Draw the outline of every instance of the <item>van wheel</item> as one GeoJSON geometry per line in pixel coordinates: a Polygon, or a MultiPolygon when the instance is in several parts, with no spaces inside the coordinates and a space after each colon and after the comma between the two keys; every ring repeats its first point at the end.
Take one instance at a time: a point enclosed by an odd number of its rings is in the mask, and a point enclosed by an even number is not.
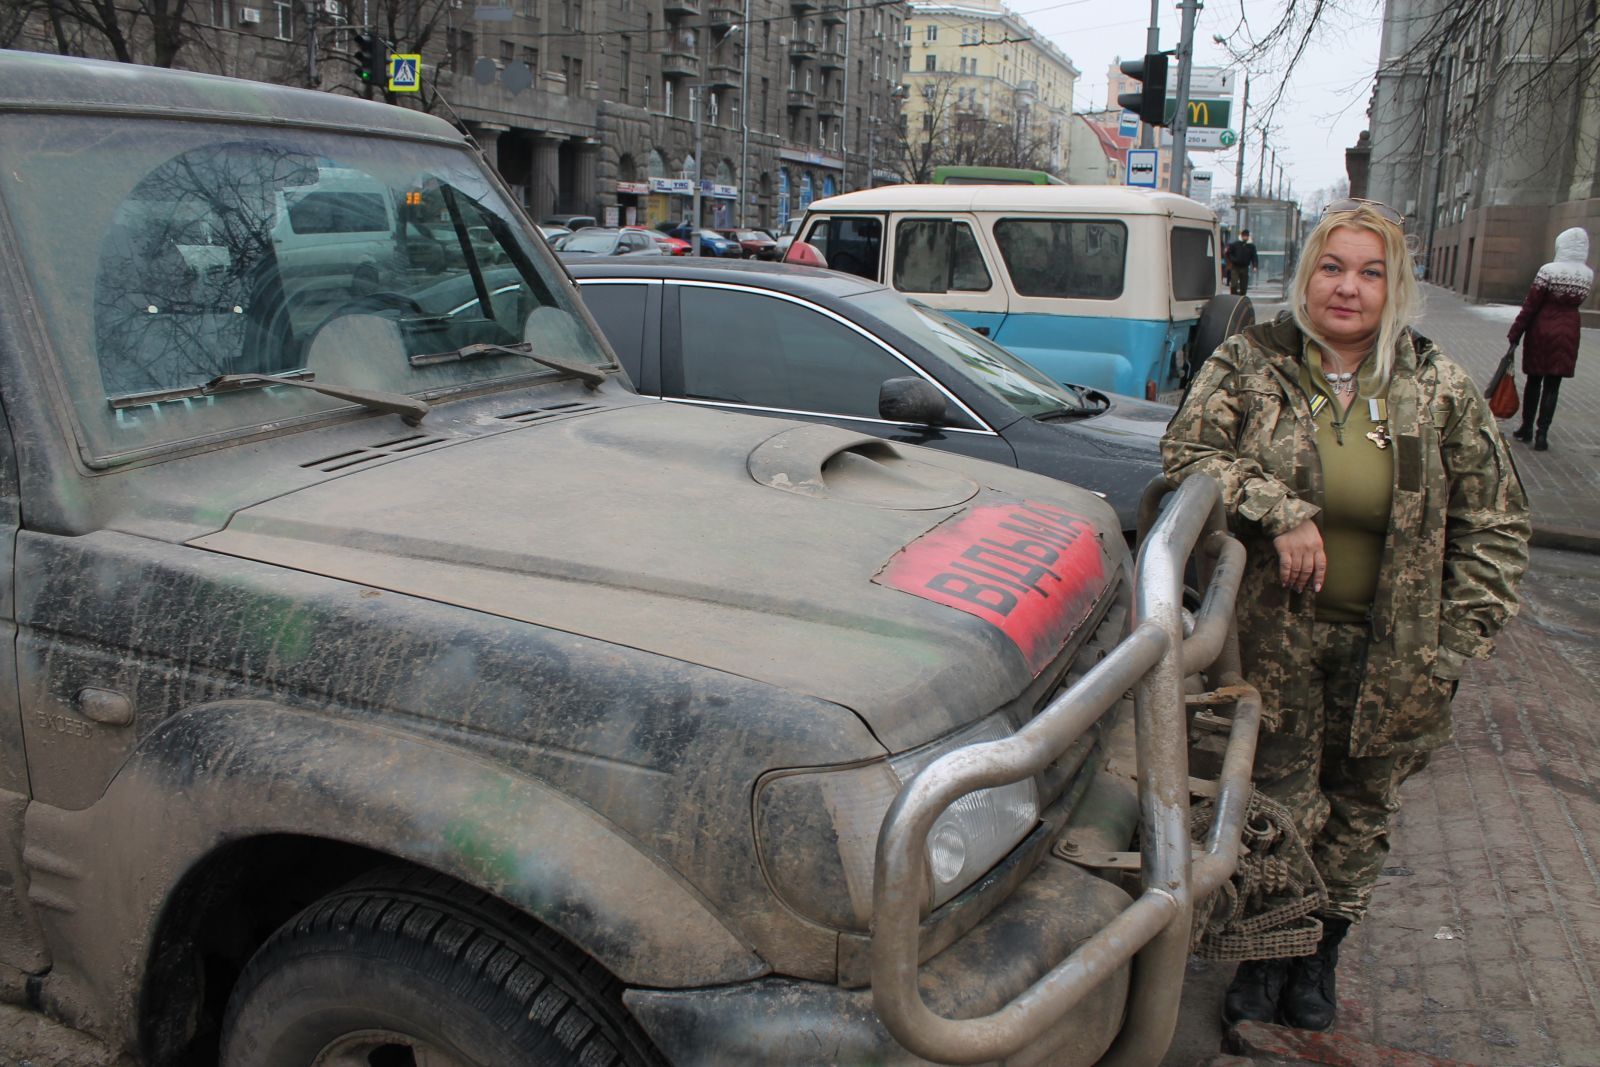
{"type": "Polygon", "coordinates": [[[510,1065],[655,1067],[662,1062],[620,1001],[621,983],[546,929],[533,928],[503,903],[435,874],[391,871],[381,880],[364,879],[313,904],[272,935],[249,962],[233,992],[223,1025],[221,1067],[500,1067],[510,1065]]]}
{"type": "Polygon", "coordinates": [[[1193,333],[1188,355],[1187,378],[1192,381],[1205,361],[1226,339],[1256,321],[1253,304],[1248,296],[1217,294],[1209,300],[1193,333]]]}

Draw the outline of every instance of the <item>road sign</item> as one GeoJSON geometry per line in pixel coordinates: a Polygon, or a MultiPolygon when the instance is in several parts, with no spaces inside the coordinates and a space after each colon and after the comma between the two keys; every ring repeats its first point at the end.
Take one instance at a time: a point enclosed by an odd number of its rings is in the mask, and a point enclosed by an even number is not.
{"type": "MultiPolygon", "coordinates": [[[[1237,134],[1230,130],[1191,127],[1186,134],[1186,145],[1189,150],[1209,151],[1233,147],[1238,141],[1237,134]]],[[[1170,147],[1170,136],[1162,140],[1162,147],[1170,147]]]]}
{"type": "Polygon", "coordinates": [[[1128,149],[1127,154],[1126,184],[1130,186],[1156,188],[1158,184],[1159,167],[1157,150],[1152,149],[1128,149]]]}
{"type": "Polygon", "coordinates": [[[1135,137],[1139,135],[1140,122],[1137,114],[1131,111],[1123,110],[1120,115],[1117,135],[1125,137],[1135,137]]]}
{"type": "Polygon", "coordinates": [[[1212,198],[1213,190],[1213,172],[1196,170],[1190,174],[1189,197],[1203,204],[1208,204],[1212,198]]]}
{"type": "Polygon", "coordinates": [[[1190,83],[1190,96],[1213,99],[1232,98],[1234,91],[1234,79],[1235,73],[1232,69],[1217,67],[1195,67],[1192,72],[1190,83]]]}
{"type": "MultiPolygon", "coordinates": [[[[1229,126],[1232,99],[1192,98],[1188,101],[1189,125],[1190,129],[1203,128],[1214,128],[1221,129],[1229,126]]],[[[1176,113],[1176,99],[1169,97],[1166,102],[1166,117],[1169,128],[1176,113]]]]}
{"type": "Polygon", "coordinates": [[[396,53],[391,55],[388,82],[388,89],[392,92],[420,92],[422,56],[418,54],[402,54],[396,53]]]}

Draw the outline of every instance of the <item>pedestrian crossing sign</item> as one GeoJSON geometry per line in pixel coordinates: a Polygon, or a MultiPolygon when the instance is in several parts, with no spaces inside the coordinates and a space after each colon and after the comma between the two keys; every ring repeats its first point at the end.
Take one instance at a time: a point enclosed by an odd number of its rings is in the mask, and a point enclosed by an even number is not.
{"type": "Polygon", "coordinates": [[[420,92],[422,58],[420,54],[405,54],[395,53],[390,56],[388,90],[392,92],[420,92]]]}

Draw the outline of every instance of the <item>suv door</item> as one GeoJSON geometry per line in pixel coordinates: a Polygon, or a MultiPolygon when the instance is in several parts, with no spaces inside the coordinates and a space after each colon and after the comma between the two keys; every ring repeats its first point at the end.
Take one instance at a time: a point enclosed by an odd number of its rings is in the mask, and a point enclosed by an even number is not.
{"type": "Polygon", "coordinates": [[[20,523],[19,489],[15,454],[5,412],[0,408],[0,887],[0,963],[27,972],[39,972],[49,960],[40,942],[23,895],[28,882],[22,860],[24,815],[30,796],[15,657],[17,627],[14,592],[15,543],[20,523]]]}
{"type": "Polygon", "coordinates": [[[1013,448],[915,363],[832,311],[795,296],[724,284],[668,283],[663,294],[662,395],[667,399],[823,422],[905,443],[924,445],[1016,466],[1013,448]],[[878,392],[885,379],[919,376],[946,396],[946,424],[909,426],[884,420],[878,413],[878,392]]]}

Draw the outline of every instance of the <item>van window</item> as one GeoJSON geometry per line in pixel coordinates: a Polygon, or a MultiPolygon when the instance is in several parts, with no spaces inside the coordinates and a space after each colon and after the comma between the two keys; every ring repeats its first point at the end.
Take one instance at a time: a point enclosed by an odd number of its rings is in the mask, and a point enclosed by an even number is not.
{"type": "Polygon", "coordinates": [[[1123,288],[1128,227],[1120,221],[1049,219],[1002,219],[994,225],[994,235],[1015,291],[1021,296],[1114,299],[1121,295],[1123,288]]]}
{"type": "Polygon", "coordinates": [[[367,233],[383,233],[390,229],[386,202],[382,192],[323,191],[286,196],[291,231],[297,235],[362,232],[367,233]]]}
{"type": "Polygon", "coordinates": [[[1218,263],[1211,230],[1191,227],[1175,227],[1170,234],[1171,272],[1174,300],[1206,299],[1217,293],[1218,263]]]}
{"type": "Polygon", "coordinates": [[[805,240],[821,252],[830,269],[853,274],[874,281],[878,280],[883,224],[881,218],[870,216],[838,216],[824,219],[812,225],[805,240]]]}
{"type": "Polygon", "coordinates": [[[904,292],[941,293],[952,291],[982,291],[991,288],[992,281],[971,227],[967,223],[943,219],[908,219],[898,222],[896,229],[894,287],[904,292]]]}

